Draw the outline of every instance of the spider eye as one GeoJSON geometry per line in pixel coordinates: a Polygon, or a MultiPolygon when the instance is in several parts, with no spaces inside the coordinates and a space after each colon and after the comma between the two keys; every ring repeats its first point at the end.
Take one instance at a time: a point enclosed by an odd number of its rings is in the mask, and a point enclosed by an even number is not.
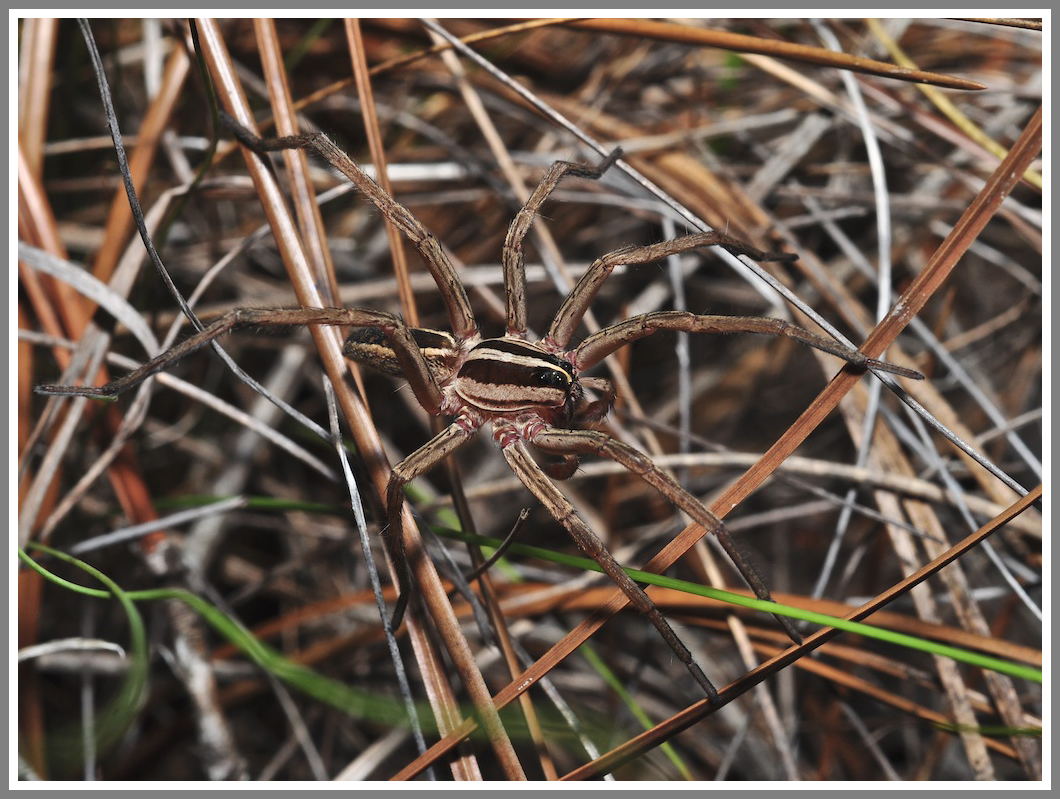
{"type": "Polygon", "coordinates": [[[556,369],[546,368],[536,370],[535,378],[539,385],[546,387],[566,390],[571,384],[570,376],[564,372],[556,369]]]}

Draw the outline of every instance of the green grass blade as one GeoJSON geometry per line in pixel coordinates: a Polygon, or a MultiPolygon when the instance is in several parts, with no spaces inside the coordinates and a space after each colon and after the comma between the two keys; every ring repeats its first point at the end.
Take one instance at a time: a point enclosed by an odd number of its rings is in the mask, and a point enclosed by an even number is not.
{"type": "MultiPolygon", "coordinates": [[[[130,628],[129,667],[114,698],[104,706],[93,726],[94,748],[97,753],[104,753],[116,744],[138,715],[146,696],[148,671],[148,650],[146,633],[142,619],[129,593],[124,591],[110,578],[101,571],[74,557],[38,544],[31,544],[34,548],[74,566],[89,574],[107,587],[108,591],[91,591],[91,596],[113,598],[121,604],[130,628]]],[[[84,761],[84,743],[82,730],[62,729],[49,738],[49,760],[57,774],[64,775],[84,761]]],[[[19,548],[18,553],[21,559],[45,577],[63,585],[78,588],[82,587],[51,574],[19,548]]]]}
{"type": "MultiPolygon", "coordinates": [[[[645,730],[650,730],[654,725],[650,718],[613,672],[591,646],[584,644],[577,650],[588,660],[590,664],[616,693],[645,730]]],[[[685,780],[693,780],[692,774],[670,742],[665,742],[660,745],[660,749],[667,757],[685,780]]]]}
{"type": "MultiPolygon", "coordinates": [[[[892,644],[949,658],[956,661],[1042,684],[1042,673],[1040,669],[925,639],[803,609],[766,601],[674,578],[633,569],[623,569],[635,580],[640,583],[668,588],[771,614],[777,614],[828,627],[832,627],[892,644]]],[[[510,546],[510,551],[589,571],[601,572],[599,565],[589,558],[558,553],[538,547],[515,543],[510,546]]],[[[441,536],[466,540],[474,539],[475,543],[496,546],[498,541],[447,530],[437,532],[441,536]]]]}

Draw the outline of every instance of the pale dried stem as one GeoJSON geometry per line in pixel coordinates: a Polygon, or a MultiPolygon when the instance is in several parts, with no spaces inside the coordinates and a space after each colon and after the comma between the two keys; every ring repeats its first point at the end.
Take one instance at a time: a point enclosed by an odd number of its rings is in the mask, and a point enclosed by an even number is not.
{"type": "MultiPolygon", "coordinates": [[[[518,769],[518,761],[492,703],[491,697],[474,663],[474,659],[453,615],[430,559],[422,549],[411,512],[406,508],[401,516],[405,549],[414,564],[426,604],[481,717],[500,760],[511,768],[518,769]]],[[[329,328],[311,328],[326,372],[336,391],[336,396],[380,497],[384,499],[391,472],[368,413],[345,379],[348,369],[342,354],[342,343],[337,331],[329,328]]],[[[247,167],[254,181],[300,303],[304,307],[323,307],[325,303],[315,287],[307,259],[275,181],[256,153],[244,151],[247,167]]],[[[199,22],[205,52],[220,96],[227,110],[240,123],[253,131],[254,123],[219,30],[211,19],[199,22]]],[[[431,649],[424,639],[417,651],[421,666],[443,707],[454,709],[456,705],[443,674],[426,655],[431,649]]],[[[440,729],[447,730],[458,715],[450,711],[437,713],[440,729]]],[[[410,620],[410,635],[418,637],[410,620]]]]}

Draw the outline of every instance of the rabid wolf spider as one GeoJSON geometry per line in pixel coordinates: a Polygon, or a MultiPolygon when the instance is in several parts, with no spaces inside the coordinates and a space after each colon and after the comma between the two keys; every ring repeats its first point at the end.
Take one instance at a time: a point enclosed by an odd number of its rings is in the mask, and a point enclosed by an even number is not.
{"type": "Polygon", "coordinates": [[[699,333],[755,333],[787,337],[840,357],[854,368],[880,370],[918,379],[918,373],[882,362],[784,321],[770,318],[702,315],[673,310],[639,315],[597,331],[572,348],[572,336],[596,294],[614,267],[646,264],[677,254],[716,245],[759,261],[786,260],[794,256],[762,252],[719,232],[697,233],[657,244],[625,247],[597,258],[563,302],[543,339],[528,340],[522,243],[540,207],[567,175],[596,180],[618,155],[617,151],[596,168],[563,161],[553,164],[511,224],[502,250],[507,316],[506,335],[483,340],[462,284],[434,235],[424,228],[407,209],[388,195],[325,135],[315,133],[263,140],[229,117],[225,120],[241,143],[259,154],[286,149],[312,149],[344,174],[416,246],[444,298],[452,332],[408,328],[395,314],[357,308],[237,309],[134,371],[102,387],[40,386],[39,393],[112,398],[224,333],[237,328],[317,324],[351,327],[344,351],[353,360],[406,379],[420,404],[430,413],[451,418],[449,426],[394,467],[387,494],[390,531],[385,538],[401,585],[395,617],[399,619],[411,586],[399,529],[405,485],[433,468],[466,443],[486,424],[514,473],[650,621],[711,699],[717,691],[648,596],[622,569],[549,478],[564,479],[574,475],[580,455],[603,455],[641,477],[718,539],[760,599],[770,599],[768,590],[734,547],[722,522],[642,453],[601,431],[576,429],[578,425],[605,417],[615,396],[607,380],[582,375],[624,345],[663,329],[699,333]],[[555,459],[543,468],[533,458],[527,445],[555,459]],[[586,388],[600,395],[590,400],[586,388]]]}

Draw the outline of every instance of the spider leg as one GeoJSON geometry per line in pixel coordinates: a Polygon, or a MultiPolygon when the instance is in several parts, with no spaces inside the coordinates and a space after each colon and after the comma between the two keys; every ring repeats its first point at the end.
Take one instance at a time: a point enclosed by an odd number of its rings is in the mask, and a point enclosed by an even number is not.
{"type": "Polygon", "coordinates": [[[269,152],[291,149],[307,149],[315,152],[326,160],[360,190],[387,218],[393,222],[417,249],[434,279],[446,304],[453,333],[460,339],[468,339],[478,331],[468,297],[454,267],[435,236],[420,223],[409,210],[391,197],[327,136],[318,132],[310,132],[294,136],[261,138],[222,110],[220,118],[242,144],[260,155],[269,152]]]}
{"type": "Polygon", "coordinates": [[[390,559],[397,577],[398,593],[390,628],[396,630],[399,626],[408,602],[412,585],[410,564],[407,557],[401,516],[405,500],[404,489],[408,483],[429,471],[466,443],[476,434],[477,430],[465,417],[460,417],[410,455],[394,466],[387,490],[387,503],[388,525],[384,537],[390,559]]]}
{"type": "Polygon", "coordinates": [[[643,613],[655,626],[664,640],[713,702],[717,700],[717,691],[694,660],[690,652],[662,616],[656,606],[639,585],[630,578],[604,546],[599,539],[577,515],[572,505],[542,471],[532,457],[522,439],[515,439],[502,446],[502,452],[514,472],[523,483],[542,503],[554,518],[564,526],[581,549],[598,563],[607,576],[623,591],[632,605],[643,613]]]}
{"type": "MultiPolygon", "coordinates": [[[[640,477],[687,514],[708,533],[714,533],[721,545],[759,599],[773,601],[769,591],[757,573],[739,552],[723,523],[704,505],[652,462],[646,455],[600,431],[547,428],[530,437],[531,444],[546,452],[556,454],[599,455],[609,458],[640,477]]],[[[794,642],[801,643],[801,637],[787,618],[775,614],[776,619],[794,642]]]]}
{"type": "Polygon", "coordinates": [[[557,161],[549,169],[535,190],[511,223],[506,236],[502,252],[502,260],[504,271],[504,283],[506,291],[507,331],[511,336],[524,337],[527,330],[527,320],[525,294],[526,284],[522,243],[532,224],[541,206],[557,187],[564,177],[572,176],[596,180],[621,156],[621,149],[616,149],[595,167],[566,161],[557,161]]]}
{"type": "Polygon", "coordinates": [[[790,254],[763,252],[722,233],[711,231],[704,233],[698,233],[651,245],[624,247],[602,256],[592,263],[566,298],[555,316],[545,341],[558,350],[565,350],[589,305],[613,269],[619,265],[643,265],[674,255],[711,246],[721,246],[733,253],[746,255],[756,261],[777,261],[794,260],[797,256],[790,254]]]}
{"type": "Polygon", "coordinates": [[[673,330],[694,333],[752,333],[786,337],[836,356],[858,368],[884,371],[915,379],[924,378],[919,372],[868,357],[860,352],[783,320],[763,317],[701,315],[680,311],[658,311],[635,316],[590,335],[577,347],[573,363],[580,370],[588,369],[626,344],[649,335],[659,330],[673,330]]]}
{"type": "Polygon", "coordinates": [[[226,333],[242,328],[298,326],[313,324],[319,325],[380,328],[390,340],[396,355],[406,370],[410,384],[422,405],[437,414],[441,404],[441,392],[407,326],[397,317],[391,314],[362,309],[322,308],[298,309],[236,309],[227,313],[200,332],[190,336],[138,368],[103,386],[77,386],[43,385],[34,388],[37,393],[46,395],[81,396],[98,399],[110,400],[226,333]]]}
{"type": "Polygon", "coordinates": [[[608,379],[594,377],[580,377],[579,382],[583,388],[589,388],[601,393],[600,399],[590,402],[585,402],[584,406],[579,406],[575,411],[574,420],[589,423],[599,421],[609,413],[616,399],[616,390],[608,379]]]}

